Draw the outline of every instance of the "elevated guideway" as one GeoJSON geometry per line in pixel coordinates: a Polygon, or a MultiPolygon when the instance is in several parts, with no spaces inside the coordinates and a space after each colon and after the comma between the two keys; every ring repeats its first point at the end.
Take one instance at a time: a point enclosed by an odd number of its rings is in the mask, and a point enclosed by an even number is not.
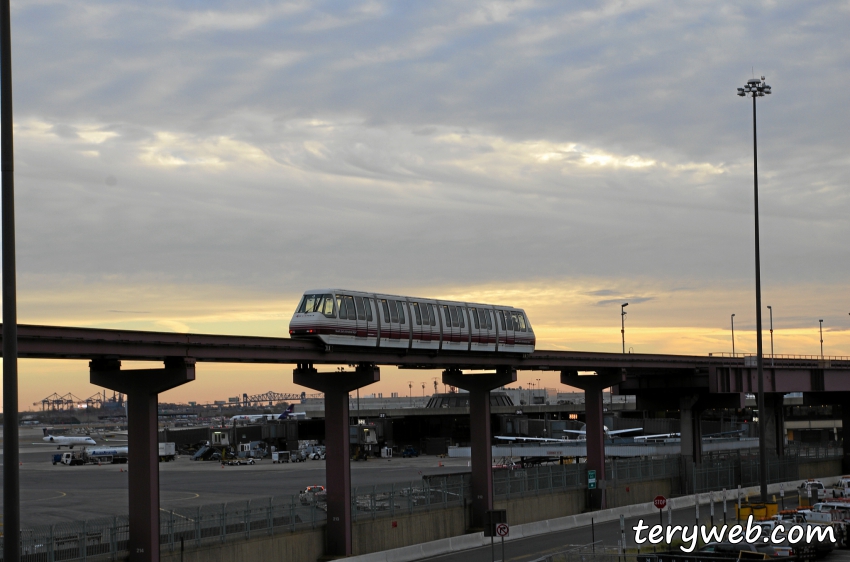
{"type": "MultiPolygon", "coordinates": [[[[605,450],[602,391],[610,387],[614,393],[636,395],[637,410],[681,410],[681,453],[695,464],[701,463],[700,412],[710,408],[744,408],[746,395],[757,389],[756,364],[752,357],[639,354],[538,350],[528,354],[410,350],[391,348],[328,347],[317,342],[285,338],[174,333],[51,326],[18,325],[18,357],[41,359],[73,359],[89,361],[90,382],[129,395],[129,447],[135,452],[130,458],[130,546],[133,560],[158,560],[159,544],[158,526],[157,403],[159,393],[196,379],[196,364],[206,362],[294,364],[292,382],[325,393],[328,488],[327,555],[344,556],[351,553],[350,478],[348,451],[349,393],[380,380],[380,364],[412,369],[442,369],[444,383],[470,391],[470,414],[473,499],[471,525],[476,527],[493,505],[489,390],[515,382],[518,370],[559,372],[562,384],[585,391],[587,469],[596,471],[600,484],[590,501],[595,508],[605,508],[605,450]],[[128,370],[121,367],[121,361],[149,361],[161,364],[157,368],[128,370]],[[319,372],[315,365],[348,366],[354,370],[319,372]]],[[[777,439],[782,422],[782,398],[785,393],[802,392],[807,403],[832,404],[850,403],[850,357],[774,357],[764,366],[767,415],[769,447],[782,456],[782,439],[777,439]]],[[[844,425],[850,428],[850,407],[846,409],[844,425]]]]}

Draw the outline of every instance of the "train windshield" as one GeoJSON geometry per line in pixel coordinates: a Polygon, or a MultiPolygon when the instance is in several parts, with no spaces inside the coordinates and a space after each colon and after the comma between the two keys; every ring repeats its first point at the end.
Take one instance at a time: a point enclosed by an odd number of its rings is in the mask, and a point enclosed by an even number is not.
{"type": "Polygon", "coordinates": [[[316,294],[314,295],[304,295],[300,304],[296,312],[301,313],[320,312],[329,317],[334,317],[334,302],[333,295],[329,294],[316,294]]]}

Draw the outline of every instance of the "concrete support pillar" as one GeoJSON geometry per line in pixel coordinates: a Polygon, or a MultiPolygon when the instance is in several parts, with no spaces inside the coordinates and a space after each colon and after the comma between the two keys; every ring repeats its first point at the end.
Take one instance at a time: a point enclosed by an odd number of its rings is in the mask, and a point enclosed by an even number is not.
{"type": "Polygon", "coordinates": [[[603,389],[612,387],[625,380],[625,370],[618,369],[607,371],[599,371],[595,375],[579,376],[577,371],[561,371],[561,383],[581,389],[585,391],[585,412],[586,416],[585,433],[587,453],[587,469],[596,471],[597,488],[589,491],[589,508],[594,509],[603,509],[607,508],[605,497],[606,482],[605,459],[605,438],[603,416],[603,389]]]}
{"type": "MultiPolygon", "coordinates": [[[[784,399],[784,395],[780,393],[767,393],[765,396],[765,420],[763,420],[765,427],[766,451],[769,456],[775,454],[779,457],[784,457],[784,452],[785,431],[784,426],[784,410],[783,405],[784,399]]],[[[761,419],[758,423],[762,423],[761,419]]]]}
{"type": "Polygon", "coordinates": [[[165,359],[165,369],[121,370],[119,360],[102,359],[90,361],[90,383],[126,394],[128,402],[128,447],[130,451],[128,462],[129,514],[129,560],[133,562],[158,562],[160,558],[159,493],[158,414],[158,394],[191,381],[195,379],[195,359],[178,357],[165,359]]]}
{"type": "Polygon", "coordinates": [[[354,372],[339,372],[319,373],[309,364],[300,364],[293,372],[293,383],[325,393],[325,429],[327,506],[326,555],[334,557],[346,557],[352,555],[352,531],[349,420],[349,392],[380,381],[380,369],[370,364],[359,364],[354,372]]]}
{"type": "Polygon", "coordinates": [[[850,400],[841,405],[842,437],[843,456],[842,463],[842,472],[846,474],[850,472],[850,400]]]}
{"type": "Polygon", "coordinates": [[[487,373],[471,375],[464,375],[460,370],[447,370],[442,373],[443,383],[469,391],[470,395],[471,470],[472,511],[470,527],[474,529],[483,528],[485,519],[485,513],[493,509],[492,445],[491,441],[490,390],[509,384],[517,380],[516,371],[508,368],[500,369],[495,373],[487,373]]]}
{"type": "Polygon", "coordinates": [[[681,454],[686,467],[692,464],[701,465],[702,442],[701,439],[701,427],[700,420],[702,409],[698,407],[699,396],[686,396],[680,397],[680,414],[681,454]]]}

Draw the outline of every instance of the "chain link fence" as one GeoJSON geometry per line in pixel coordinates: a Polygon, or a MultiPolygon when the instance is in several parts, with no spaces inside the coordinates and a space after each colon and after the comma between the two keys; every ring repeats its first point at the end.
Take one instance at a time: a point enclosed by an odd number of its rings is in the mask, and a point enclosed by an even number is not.
{"type": "MultiPolygon", "coordinates": [[[[711,490],[734,489],[739,485],[743,487],[759,485],[760,458],[757,452],[739,451],[732,454],[716,454],[704,456],[703,461],[697,468],[682,472],[681,485],[681,493],[686,494],[706,492],[711,490]],[[689,472],[692,477],[683,476],[689,472]]],[[[788,482],[801,479],[799,467],[802,463],[839,458],[843,457],[843,449],[839,446],[830,445],[815,447],[797,446],[789,447],[784,458],[772,457],[767,458],[767,467],[768,483],[788,482]]]]}
{"type": "MultiPolygon", "coordinates": [[[[160,510],[160,540],[162,551],[174,551],[184,547],[323,526],[327,521],[327,508],[321,495],[288,495],[170,510],[160,510]]],[[[129,531],[128,517],[118,516],[30,528],[21,532],[23,560],[27,562],[93,561],[114,560],[126,556],[129,531]]],[[[605,463],[608,480],[625,483],[668,478],[680,483],[683,494],[693,493],[694,483],[698,492],[756,485],[758,481],[758,455],[737,453],[733,455],[707,455],[699,469],[683,470],[681,457],[609,460],[605,463]]],[[[352,519],[359,521],[467,505],[471,497],[470,474],[427,476],[418,481],[353,488],[351,497],[352,519]]],[[[495,471],[493,477],[495,497],[503,499],[586,488],[586,464],[546,465],[495,471]]],[[[841,447],[796,447],[789,449],[785,459],[769,459],[768,471],[770,482],[799,480],[800,463],[842,457],[841,447]]],[[[597,551],[587,553],[579,550],[562,553],[541,560],[564,562],[579,562],[590,556],[602,562],[614,562],[615,554],[597,551]]]]}

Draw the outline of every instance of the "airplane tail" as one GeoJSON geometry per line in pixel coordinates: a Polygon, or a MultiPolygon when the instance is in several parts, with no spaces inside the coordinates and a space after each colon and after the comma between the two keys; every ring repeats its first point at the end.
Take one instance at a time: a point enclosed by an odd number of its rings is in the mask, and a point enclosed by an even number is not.
{"type": "Polygon", "coordinates": [[[49,436],[47,428],[42,428],[44,438],[45,437],[49,436]]]}
{"type": "Polygon", "coordinates": [[[294,404],[290,404],[287,408],[285,412],[287,413],[285,414],[292,414],[294,411],[294,404]]]}

